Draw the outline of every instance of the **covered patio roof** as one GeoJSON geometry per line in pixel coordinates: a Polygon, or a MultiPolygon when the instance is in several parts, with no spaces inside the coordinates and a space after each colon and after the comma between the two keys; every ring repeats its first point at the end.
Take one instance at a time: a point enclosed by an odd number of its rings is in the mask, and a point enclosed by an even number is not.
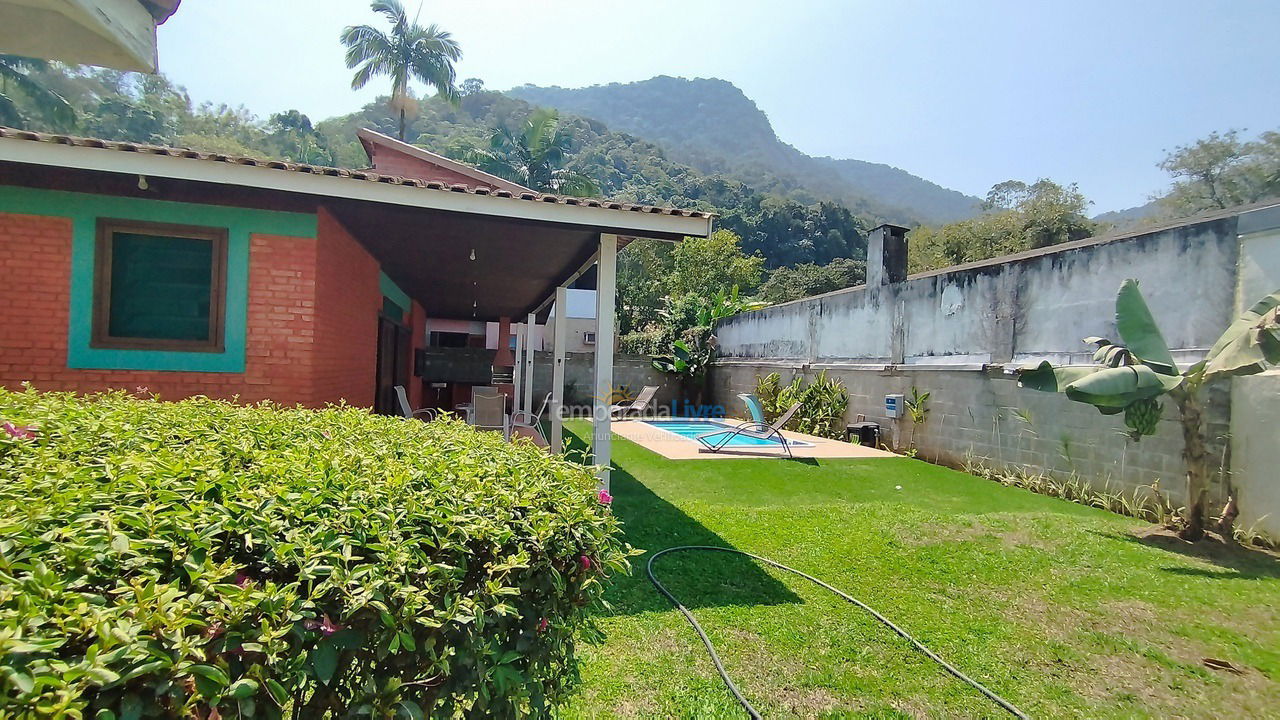
{"type": "Polygon", "coordinates": [[[622,243],[633,236],[669,240],[710,234],[713,216],[708,213],[537,193],[521,193],[416,180],[367,172],[197,152],[189,150],[37,133],[0,128],[0,183],[135,197],[309,212],[325,207],[380,261],[386,273],[432,317],[484,320],[522,317],[546,306],[555,291],[590,267],[599,248],[601,234],[616,234],[622,243]]]}
{"type": "Polygon", "coordinates": [[[60,61],[72,64],[89,64],[131,71],[152,72],[157,71],[156,27],[176,12],[181,0],[0,0],[0,48],[5,53],[60,61]]]}

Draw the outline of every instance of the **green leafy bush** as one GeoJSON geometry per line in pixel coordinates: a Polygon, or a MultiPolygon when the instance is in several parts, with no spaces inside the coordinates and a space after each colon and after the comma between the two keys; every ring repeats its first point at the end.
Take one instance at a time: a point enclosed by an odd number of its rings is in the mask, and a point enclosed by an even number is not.
{"type": "Polygon", "coordinates": [[[757,378],[756,395],[760,400],[767,421],[772,422],[796,402],[802,402],[802,406],[786,427],[795,431],[833,439],[844,439],[844,415],[848,405],[848,392],[840,380],[828,377],[824,369],[809,383],[805,383],[803,377],[798,375],[787,385],[782,384],[778,372],[757,378]]]}
{"type": "Polygon", "coordinates": [[[114,393],[95,397],[0,391],[0,717],[138,718],[143,717],[504,717],[541,714],[563,698],[576,677],[575,635],[595,632],[590,618],[608,574],[627,571],[627,549],[617,538],[618,522],[601,502],[589,470],[521,443],[513,445],[454,421],[410,422],[345,407],[313,411],[195,399],[168,404],[114,393]]]}

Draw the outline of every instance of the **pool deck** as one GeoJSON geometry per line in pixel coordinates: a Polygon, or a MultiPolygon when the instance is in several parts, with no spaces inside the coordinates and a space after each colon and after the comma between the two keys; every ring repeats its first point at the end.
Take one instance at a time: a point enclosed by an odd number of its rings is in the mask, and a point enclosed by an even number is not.
{"type": "MultiPolygon", "coordinates": [[[[727,447],[717,452],[708,451],[698,442],[646,424],[643,419],[613,421],[612,428],[614,433],[666,458],[676,460],[766,458],[786,458],[786,452],[780,447],[727,447]]],[[[792,446],[792,453],[795,458],[887,458],[898,457],[894,453],[854,444],[789,431],[783,431],[784,437],[810,443],[804,446],[792,446]]],[[[721,422],[728,424],[740,424],[746,421],[722,417],[721,422]]],[[[665,420],[680,418],[658,418],[665,420]]]]}

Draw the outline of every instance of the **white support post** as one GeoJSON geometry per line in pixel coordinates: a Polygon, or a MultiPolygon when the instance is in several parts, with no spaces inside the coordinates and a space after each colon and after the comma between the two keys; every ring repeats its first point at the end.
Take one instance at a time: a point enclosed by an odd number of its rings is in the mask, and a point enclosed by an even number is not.
{"type": "Polygon", "coordinates": [[[562,452],[563,428],[563,392],[565,373],[565,355],[567,335],[566,319],[567,287],[557,287],[555,294],[554,306],[553,373],[551,388],[552,400],[550,405],[551,415],[551,434],[550,443],[552,451],[557,454],[562,452]]]}
{"type": "Polygon", "coordinates": [[[522,396],[521,391],[523,379],[522,375],[524,363],[523,362],[523,334],[518,324],[514,332],[516,342],[515,357],[515,366],[513,370],[513,385],[512,412],[520,411],[520,404],[522,396]]]}
{"type": "Polygon", "coordinates": [[[523,374],[525,381],[523,396],[523,409],[530,414],[535,410],[533,400],[534,382],[535,378],[534,365],[535,351],[533,339],[536,326],[536,317],[534,313],[528,313],[526,327],[526,336],[524,345],[525,351],[525,369],[523,374]]]}
{"type": "Polygon", "coordinates": [[[610,409],[612,403],[614,348],[617,235],[602,233],[600,237],[597,277],[597,326],[594,373],[595,383],[593,423],[593,464],[602,467],[599,478],[601,489],[609,490],[612,435],[610,409]]]}

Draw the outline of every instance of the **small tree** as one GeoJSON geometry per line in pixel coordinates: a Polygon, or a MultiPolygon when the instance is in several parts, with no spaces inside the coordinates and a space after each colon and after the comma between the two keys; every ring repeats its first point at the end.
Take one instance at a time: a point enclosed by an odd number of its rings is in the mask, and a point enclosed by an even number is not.
{"type": "Polygon", "coordinates": [[[929,411],[928,403],[931,392],[920,393],[917,387],[913,385],[910,396],[906,398],[904,402],[908,417],[912,423],[908,449],[915,450],[915,435],[918,428],[926,422],[929,411]]]}
{"type": "MultiPolygon", "coordinates": [[[[1180,371],[1133,278],[1122,284],[1116,298],[1115,322],[1124,346],[1100,337],[1085,338],[1085,342],[1096,344],[1095,366],[1053,366],[1046,362],[1019,370],[1020,386],[1043,391],[1064,392],[1069,399],[1093,405],[1104,415],[1124,414],[1134,440],[1154,434],[1161,410],[1160,396],[1169,396],[1177,406],[1182,429],[1187,477],[1186,526],[1179,535],[1192,542],[1202,538],[1206,527],[1209,462],[1203,427],[1202,388],[1217,378],[1250,375],[1280,363],[1280,289],[1266,296],[1233,322],[1214,344],[1202,361],[1180,371]]],[[[1233,490],[1216,529],[1224,539],[1231,540],[1233,523],[1238,513],[1238,500],[1233,490]]]]}
{"type": "MultiPolygon", "coordinates": [[[[717,339],[714,333],[714,325],[720,320],[743,311],[758,308],[760,304],[740,299],[738,287],[734,286],[729,292],[721,290],[692,309],[695,316],[692,320],[692,325],[683,330],[678,338],[673,341],[670,353],[652,358],[652,366],[659,371],[678,376],[682,384],[686,400],[698,404],[702,404],[707,374],[716,352],[717,339]]],[[[694,296],[689,295],[685,300],[693,300],[694,296]]]]}

